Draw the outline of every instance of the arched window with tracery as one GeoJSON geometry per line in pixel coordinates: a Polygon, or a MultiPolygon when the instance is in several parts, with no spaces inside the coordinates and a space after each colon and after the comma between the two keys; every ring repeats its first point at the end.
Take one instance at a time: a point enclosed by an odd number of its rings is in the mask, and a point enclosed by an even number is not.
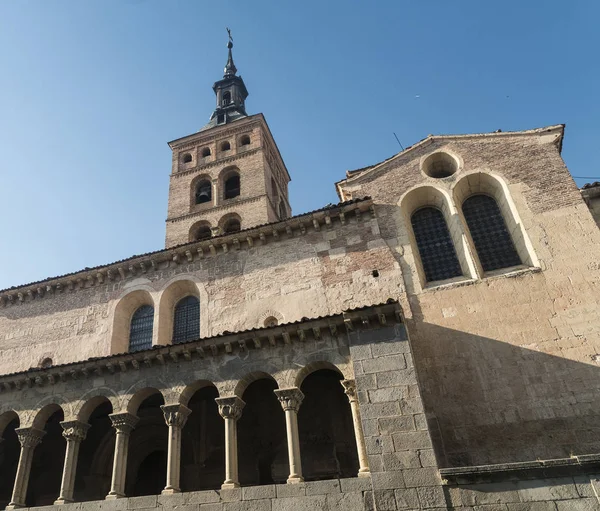
{"type": "Polygon", "coordinates": [[[426,281],[437,281],[462,276],[462,271],[457,256],[454,245],[443,214],[439,209],[431,207],[424,207],[414,212],[411,217],[411,223],[426,281]]]}
{"type": "Polygon", "coordinates": [[[195,198],[196,204],[201,204],[208,203],[212,201],[212,183],[208,180],[203,180],[198,183],[196,190],[195,198]]]}
{"type": "Polygon", "coordinates": [[[224,187],[224,199],[230,199],[236,197],[240,195],[240,178],[239,174],[235,173],[229,177],[225,180],[224,187]]]}
{"type": "Polygon", "coordinates": [[[148,349],[152,348],[154,309],[151,305],[143,305],[136,310],[132,317],[130,325],[129,348],[130,352],[148,349]]]}
{"type": "Polygon", "coordinates": [[[489,195],[477,194],[469,197],[463,202],[462,210],[482,268],[484,272],[521,265],[522,262],[518,254],[499,207],[495,199],[489,195]]]}
{"type": "Polygon", "coordinates": [[[173,342],[174,344],[197,339],[200,337],[200,306],[198,297],[191,295],[180,300],[175,307],[173,329],[173,342]]]}

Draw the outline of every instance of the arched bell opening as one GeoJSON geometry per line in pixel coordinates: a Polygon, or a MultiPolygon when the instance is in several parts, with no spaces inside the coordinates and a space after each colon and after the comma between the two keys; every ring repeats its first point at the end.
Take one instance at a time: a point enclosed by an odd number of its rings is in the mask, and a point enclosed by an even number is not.
{"type": "Polygon", "coordinates": [[[244,391],[242,399],[246,404],[238,423],[239,476],[241,485],[261,485],[277,483],[285,483],[289,473],[289,467],[287,451],[285,418],[283,410],[273,390],[277,389],[277,383],[272,379],[262,378],[254,381],[244,391]]]}
{"type": "Polygon", "coordinates": [[[167,456],[168,448],[168,430],[161,407],[164,403],[163,396],[157,391],[144,399],[137,410],[139,421],[132,433],[130,439],[125,494],[130,497],[160,494],[166,485],[167,456]]]}
{"type": "Polygon", "coordinates": [[[223,420],[220,416],[215,398],[219,397],[217,390],[214,386],[207,386],[195,392],[190,399],[187,406],[191,411],[183,430],[182,439],[181,486],[182,491],[193,491],[213,489],[220,489],[225,473],[225,442],[223,420]]]}
{"type": "MultiPolygon", "coordinates": [[[[0,448],[0,509],[5,509],[11,499],[19,459],[20,453],[20,444],[15,430],[19,427],[19,420],[15,412],[6,412],[11,415],[5,416],[7,423],[1,435],[0,448]]],[[[0,423],[5,422],[0,419],[0,423]]]]}
{"type": "Polygon", "coordinates": [[[302,383],[301,390],[305,396],[299,410],[298,419],[300,446],[303,473],[305,480],[316,480],[355,477],[359,469],[359,464],[350,405],[340,382],[342,377],[338,372],[328,369],[322,369],[309,374],[302,383]]]}
{"type": "Polygon", "coordinates": [[[59,496],[66,448],[66,442],[62,434],[63,429],[60,423],[64,420],[63,410],[57,405],[49,405],[37,415],[42,416],[49,415],[45,423],[41,423],[43,419],[34,421],[34,425],[44,430],[45,434],[41,442],[34,450],[26,499],[27,506],[32,507],[52,505],[59,496]]]}
{"type": "Polygon", "coordinates": [[[107,398],[100,396],[90,401],[91,406],[96,405],[92,410],[88,418],[81,417],[82,422],[87,422],[90,426],[86,434],[86,438],[82,441],[79,452],[74,489],[74,501],[80,502],[104,499],[110,490],[115,442],[115,431],[109,416],[113,410],[111,403],[107,398]]]}

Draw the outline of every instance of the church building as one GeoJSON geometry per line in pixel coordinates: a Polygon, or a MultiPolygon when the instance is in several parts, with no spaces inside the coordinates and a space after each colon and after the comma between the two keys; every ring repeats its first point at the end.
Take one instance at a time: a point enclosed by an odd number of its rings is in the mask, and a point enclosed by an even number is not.
{"type": "Polygon", "coordinates": [[[234,63],[231,39],[223,77],[212,86],[217,103],[208,123],[197,132],[169,142],[172,152],[165,249],[0,291],[0,510],[49,506],[55,511],[301,511],[442,510],[473,511],[571,511],[600,509],[600,183],[577,188],[561,156],[565,126],[561,124],[522,131],[429,136],[382,162],[347,172],[334,184],[340,203],[293,215],[287,191],[291,178],[264,116],[247,111],[248,90],[234,63]]]}

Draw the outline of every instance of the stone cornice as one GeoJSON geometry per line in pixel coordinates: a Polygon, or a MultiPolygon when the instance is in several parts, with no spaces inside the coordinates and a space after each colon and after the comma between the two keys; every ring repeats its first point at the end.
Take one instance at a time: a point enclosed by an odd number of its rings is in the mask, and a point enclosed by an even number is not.
{"type": "Polygon", "coordinates": [[[190,149],[201,143],[207,143],[244,132],[256,124],[260,124],[260,119],[264,119],[262,114],[255,114],[254,116],[246,117],[237,121],[232,124],[223,125],[222,129],[218,126],[209,130],[197,132],[172,141],[167,143],[173,151],[190,149]],[[227,130],[223,128],[228,127],[227,130]]]}
{"type": "Polygon", "coordinates": [[[131,353],[117,354],[85,361],[36,369],[0,376],[0,394],[25,388],[50,386],[73,380],[93,379],[106,374],[115,374],[130,371],[142,371],[154,365],[176,364],[252,350],[268,349],[297,343],[301,344],[308,341],[319,341],[325,332],[333,337],[349,332],[403,323],[403,314],[400,304],[396,301],[384,304],[367,306],[324,317],[309,319],[277,326],[253,329],[241,332],[221,334],[213,337],[172,345],[156,346],[152,349],[131,353]]]}
{"type": "Polygon", "coordinates": [[[171,267],[225,254],[231,251],[248,250],[254,247],[302,236],[309,232],[332,228],[334,221],[344,225],[350,217],[355,217],[358,222],[362,221],[364,214],[369,218],[376,216],[372,200],[368,198],[356,200],[300,215],[281,221],[249,228],[236,233],[219,236],[133,257],[98,267],[85,269],[74,273],[0,291],[0,307],[23,305],[36,300],[45,299],[64,293],[71,293],[99,286],[116,283],[148,274],[171,267]]]}
{"type": "Polygon", "coordinates": [[[200,210],[176,217],[171,218],[167,218],[166,222],[177,222],[191,218],[202,216],[205,216],[209,212],[221,211],[229,209],[235,209],[240,205],[259,201],[261,199],[267,195],[265,194],[258,196],[245,199],[235,200],[230,199],[231,202],[214,207],[200,210]]]}
{"type": "Polygon", "coordinates": [[[206,171],[206,170],[214,167],[225,166],[229,163],[244,158],[245,156],[254,154],[263,150],[262,146],[261,147],[245,150],[234,155],[223,158],[199,165],[188,170],[178,171],[171,174],[171,178],[177,178],[196,173],[200,175],[206,171]]]}

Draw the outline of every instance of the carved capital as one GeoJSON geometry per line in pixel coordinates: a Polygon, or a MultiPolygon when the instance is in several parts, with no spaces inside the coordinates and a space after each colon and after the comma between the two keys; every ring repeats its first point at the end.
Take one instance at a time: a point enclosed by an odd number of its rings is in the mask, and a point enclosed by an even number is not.
{"type": "Polygon", "coordinates": [[[284,411],[292,410],[297,413],[304,398],[304,395],[299,388],[293,388],[283,389],[279,389],[273,390],[279,400],[284,411]]]}
{"type": "Polygon", "coordinates": [[[341,383],[344,389],[345,394],[347,395],[350,402],[356,402],[357,400],[356,385],[355,380],[342,380],[341,383]]]}
{"type": "Polygon", "coordinates": [[[18,437],[20,443],[23,448],[35,448],[42,440],[46,433],[45,431],[31,427],[29,428],[19,428],[15,430],[18,437]]]}
{"type": "Polygon", "coordinates": [[[72,421],[64,421],[60,423],[63,428],[63,437],[68,441],[73,441],[82,442],[86,438],[87,432],[90,427],[90,425],[81,421],[76,420],[72,421]]]}
{"type": "Polygon", "coordinates": [[[139,420],[138,416],[128,413],[118,413],[116,414],[110,414],[109,416],[112,422],[113,427],[117,430],[117,433],[121,433],[130,434],[137,424],[139,420]]]}
{"type": "Polygon", "coordinates": [[[218,405],[220,415],[225,419],[232,419],[237,421],[242,415],[242,411],[245,405],[245,401],[236,396],[232,397],[216,398],[215,400],[218,405]]]}
{"type": "Polygon", "coordinates": [[[186,425],[187,419],[191,412],[191,410],[185,406],[180,404],[176,404],[172,405],[162,405],[161,408],[162,409],[166,424],[170,427],[176,427],[181,429],[186,425]]]}

